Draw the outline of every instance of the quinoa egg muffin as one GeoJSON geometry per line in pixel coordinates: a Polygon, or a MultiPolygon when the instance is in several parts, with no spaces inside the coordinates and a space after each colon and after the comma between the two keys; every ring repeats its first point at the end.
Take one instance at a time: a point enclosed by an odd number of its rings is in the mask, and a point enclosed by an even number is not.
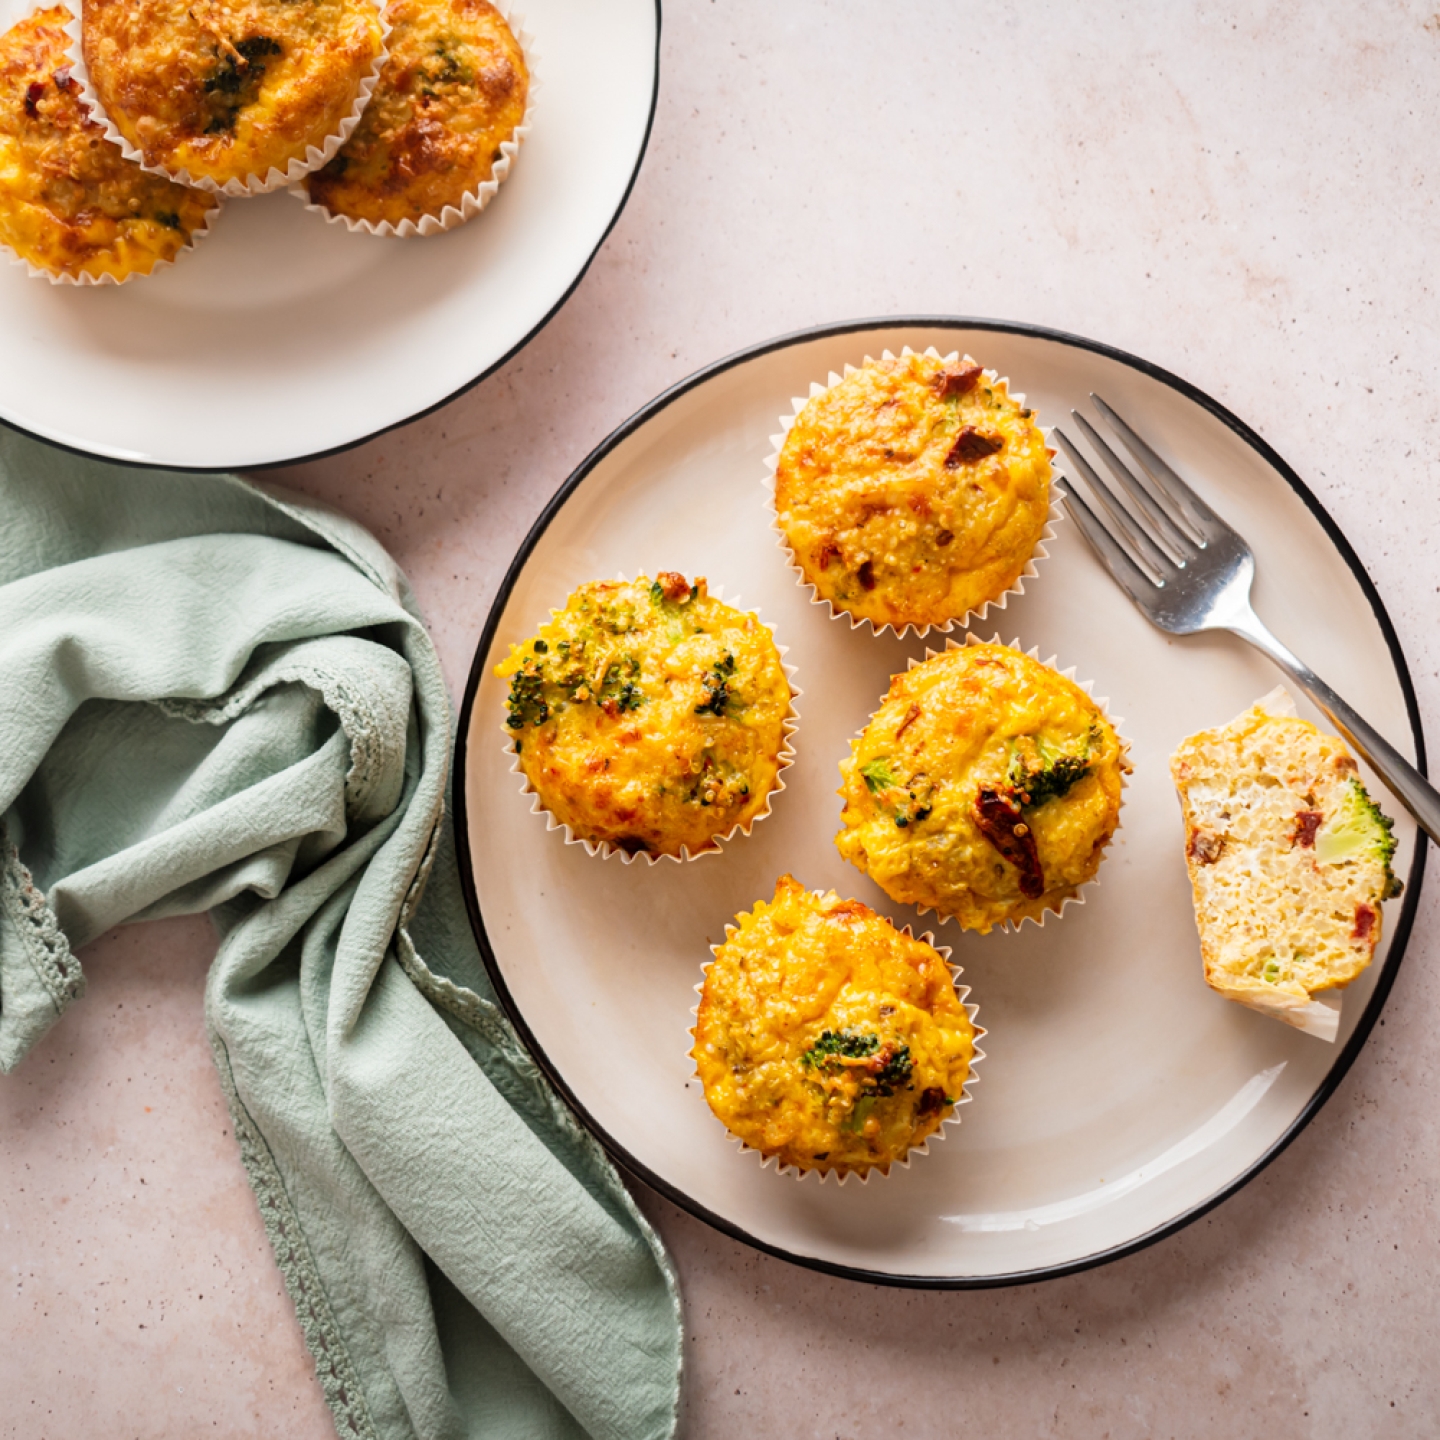
{"type": "Polygon", "coordinates": [[[142,164],[203,186],[243,188],[251,175],[265,182],[273,169],[285,173],[293,161],[308,166],[310,149],[338,141],[383,51],[383,31],[375,0],[144,0],[83,0],[83,55],[93,91],[121,136],[139,153],[142,164]]]}
{"type": "Polygon", "coordinates": [[[892,679],[890,690],[840,766],[844,805],[836,845],[841,855],[875,880],[893,899],[954,916],[964,929],[988,932],[996,923],[1043,917],[1093,878],[1118,823],[1126,762],[1120,740],[1103,710],[1072,680],[1016,649],[998,644],[953,646],[892,679]]]}
{"type": "Polygon", "coordinates": [[[1006,383],[972,362],[908,353],[865,364],[804,404],[782,443],[775,470],[775,504],[779,528],[804,578],[835,611],[893,628],[943,626],[998,598],[1018,581],[1042,536],[1050,508],[1051,456],[1032,411],[1009,396],[1006,383]]]}
{"type": "Polygon", "coordinates": [[[1390,865],[1396,848],[1392,822],[1371,799],[1344,741],[1296,715],[1291,697],[1280,688],[1228,724],[1190,736],[1176,749],[1170,764],[1184,814],[1187,859],[1207,983],[1221,995],[1303,1028],[1315,994],[1349,985],[1370,963],[1382,931],[1381,903],[1403,890],[1390,865]]]}
{"type": "Polygon", "coordinates": [[[887,1171],[952,1117],[975,1058],[977,1033],[944,959],[930,944],[902,932],[861,902],[807,891],[787,874],[778,880],[773,899],[739,915],[705,972],[692,1053],[707,1101],[717,1118],[747,1146],[802,1171],[887,1171]]]}
{"type": "Polygon", "coordinates": [[[487,0],[391,0],[384,14],[392,27],[387,63],[361,122],[334,158],[304,181],[311,200],[338,216],[397,227],[439,217],[448,206],[460,211],[464,198],[492,179],[503,143],[512,139],[525,114],[530,79],[521,47],[501,13],[487,0]]]}
{"type": "Polygon", "coordinates": [[[653,580],[590,582],[578,588],[535,636],[514,647],[494,673],[509,681],[506,724],[520,768],[541,803],[575,838],[631,854],[678,857],[711,851],[737,826],[748,827],[767,811],[787,756],[791,691],[773,635],[758,619],[709,596],[703,577],[692,583],[676,572],[662,572],[653,580]]]}
{"type": "Polygon", "coordinates": [[[0,242],[29,264],[55,278],[71,281],[123,280],[174,259],[207,224],[218,203],[214,198],[141,170],[105,139],[103,128],[90,119],[67,59],[69,11],[60,5],[36,11],[0,36],[0,242]]]}

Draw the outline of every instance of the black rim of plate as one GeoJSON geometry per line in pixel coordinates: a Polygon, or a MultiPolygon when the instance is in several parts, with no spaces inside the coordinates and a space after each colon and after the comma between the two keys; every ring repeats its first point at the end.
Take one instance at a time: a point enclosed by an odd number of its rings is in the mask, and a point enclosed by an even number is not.
{"type": "Polygon", "coordinates": [[[615,210],[587,258],[557,300],[530,329],[497,359],[450,393],[406,417],[391,422],[358,437],[318,451],[241,466],[230,464],[209,466],[183,465],[104,455],[50,437],[31,430],[12,419],[0,416],[0,425],[68,453],[123,466],[199,474],[226,473],[239,469],[246,474],[317,461],[348,451],[425,418],[464,395],[509,362],[543,330],[573,295],[625,210],[636,183],[652,136],[659,95],[662,0],[654,0],[656,30],[650,101],[646,122],[632,171],[615,210]]]}
{"type": "Polygon", "coordinates": [[[1040,326],[987,319],[932,315],[866,319],[809,328],[742,350],[692,374],[649,402],[602,441],[558,489],[527,535],[500,586],[477,647],[460,711],[453,784],[457,851],[466,906],[486,968],[505,1011],[548,1079],[616,1162],[673,1203],[726,1234],[758,1250],[804,1267],[853,1280],[916,1289],[980,1289],[1032,1283],[1091,1269],[1145,1249],[1202,1217],[1262,1172],[1312,1120],[1348,1072],[1375,1025],[1398,973],[1416,914],[1428,847],[1421,831],[1391,945],[1369,1001],[1350,1038],[1317,1089],[1285,1132],[1249,1167],[1221,1189],[1169,1221],[1126,1242],[1065,1263],[1000,1274],[956,1277],[899,1274],[854,1267],[795,1253],[763,1241],[711,1211],[650,1170],[605,1132],[561,1078],[515,1004],[488,939],[473,875],[464,782],[473,709],[494,637],[517,579],[554,517],[604,458],[678,398],[730,369],[795,344],[864,332],[912,329],[988,331],[1055,342],[1116,360],[1172,388],[1220,420],[1269,464],[1304,502],[1353,573],[1382,631],[1403,692],[1420,771],[1427,772],[1423,729],[1412,681],[1397,635],[1379,595],[1353,548],[1310,490],[1274,449],[1237,417],[1198,388],[1158,366],[1103,343],[1040,326]]]}

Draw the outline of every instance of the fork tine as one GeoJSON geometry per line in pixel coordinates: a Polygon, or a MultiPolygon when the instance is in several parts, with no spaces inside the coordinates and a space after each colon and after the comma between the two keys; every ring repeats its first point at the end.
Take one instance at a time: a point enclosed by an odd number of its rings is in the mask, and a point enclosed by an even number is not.
{"type": "Polygon", "coordinates": [[[1149,522],[1149,532],[1182,563],[1194,554],[1196,545],[1177,513],[1171,514],[1173,508],[1121,459],[1080,412],[1072,409],[1072,415],[1097,455],[1132,500],[1143,518],[1149,522]]]}
{"type": "Polygon", "coordinates": [[[1139,568],[1129,554],[1079,496],[1070,489],[1063,493],[1062,501],[1067,511],[1117,583],[1136,602],[1155,590],[1155,582],[1139,568]]]}
{"type": "Polygon", "coordinates": [[[1194,531],[1197,543],[1204,544],[1206,525],[1224,524],[1215,513],[1103,398],[1092,392],[1090,397],[1097,409],[1120,436],[1162,495],[1166,496],[1179,511],[1194,531]]]}
{"type": "Polygon", "coordinates": [[[1129,515],[1094,469],[1065,433],[1057,427],[1053,433],[1078,471],[1082,475],[1110,522],[1105,528],[1113,535],[1117,530],[1127,544],[1131,555],[1151,571],[1157,580],[1173,572],[1175,565],[1129,515]]]}

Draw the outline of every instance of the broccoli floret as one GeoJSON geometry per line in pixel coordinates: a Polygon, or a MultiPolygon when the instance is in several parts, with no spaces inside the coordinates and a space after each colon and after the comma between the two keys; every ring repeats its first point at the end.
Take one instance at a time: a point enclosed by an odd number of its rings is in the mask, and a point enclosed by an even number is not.
{"type": "Polygon", "coordinates": [[[1010,784],[1023,808],[1034,809],[1064,795],[1091,772],[1090,754],[1099,741],[1098,732],[1093,728],[1088,732],[1082,752],[1054,752],[1037,739],[1034,758],[1017,753],[1012,758],[1009,776],[1010,784]]]}
{"type": "Polygon", "coordinates": [[[736,666],[733,654],[728,654],[701,678],[705,689],[705,699],[693,709],[695,714],[711,714],[718,718],[724,715],[726,705],[730,698],[729,682],[733,678],[736,666]]]}
{"type": "Polygon", "coordinates": [[[835,1075],[851,1072],[859,1082],[865,1096],[886,1097],[909,1085],[913,1071],[913,1063],[908,1046],[887,1043],[882,1047],[879,1036],[873,1032],[827,1031],[801,1057],[802,1066],[835,1075]]]}
{"type": "Polygon", "coordinates": [[[893,772],[891,757],[878,757],[860,766],[859,771],[871,795],[881,795],[888,791],[903,792],[905,799],[891,794],[881,803],[892,811],[895,825],[901,829],[924,820],[932,813],[933,784],[923,772],[919,772],[904,781],[893,772]]]}
{"type": "Polygon", "coordinates": [[[507,726],[518,731],[528,724],[541,725],[549,718],[550,710],[544,695],[544,679],[536,663],[528,657],[521,670],[512,676],[507,704],[507,726]]]}
{"type": "MultiPolygon", "coordinates": [[[[635,710],[645,703],[645,698],[633,680],[640,675],[641,666],[634,656],[626,655],[621,660],[611,663],[604,673],[598,694],[590,693],[587,685],[587,698],[597,700],[603,708],[612,702],[617,710],[622,712],[635,710]]],[[[571,698],[579,698],[578,693],[571,698]]]]}
{"type": "Polygon", "coordinates": [[[1382,900],[1398,896],[1404,889],[1390,867],[1397,845],[1393,833],[1393,821],[1384,815],[1358,779],[1349,779],[1340,805],[1325,820],[1315,836],[1315,858],[1322,863],[1335,864],[1358,858],[1379,860],[1384,868],[1385,879],[1382,900]]]}
{"type": "Polygon", "coordinates": [[[814,1045],[802,1055],[802,1063],[808,1067],[821,1068],[830,1057],[864,1058],[879,1049],[879,1036],[872,1032],[860,1034],[854,1032],[826,1030],[814,1045]]]}
{"type": "Polygon", "coordinates": [[[888,757],[882,757],[870,761],[860,766],[860,772],[870,793],[874,794],[899,784],[890,768],[890,761],[888,757]]]}

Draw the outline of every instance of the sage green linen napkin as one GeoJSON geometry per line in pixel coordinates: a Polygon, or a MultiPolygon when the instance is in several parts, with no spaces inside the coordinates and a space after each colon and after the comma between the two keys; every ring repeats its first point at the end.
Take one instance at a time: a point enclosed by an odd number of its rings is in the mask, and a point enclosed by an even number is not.
{"type": "Polygon", "coordinates": [[[359,527],[296,496],[227,476],[183,476],[80,459],[0,428],[0,1068],[11,1070],[84,990],[75,950],[117,923],[209,909],[222,937],[206,988],[205,1015],[243,1158],[340,1435],[368,1440],[566,1437],[641,1440],[674,1432],[681,1350],[679,1292],[665,1251],[601,1152],[542,1079],[497,1009],[465,915],[445,808],[452,721],[439,663],[404,579],[382,548],[359,527]]]}

